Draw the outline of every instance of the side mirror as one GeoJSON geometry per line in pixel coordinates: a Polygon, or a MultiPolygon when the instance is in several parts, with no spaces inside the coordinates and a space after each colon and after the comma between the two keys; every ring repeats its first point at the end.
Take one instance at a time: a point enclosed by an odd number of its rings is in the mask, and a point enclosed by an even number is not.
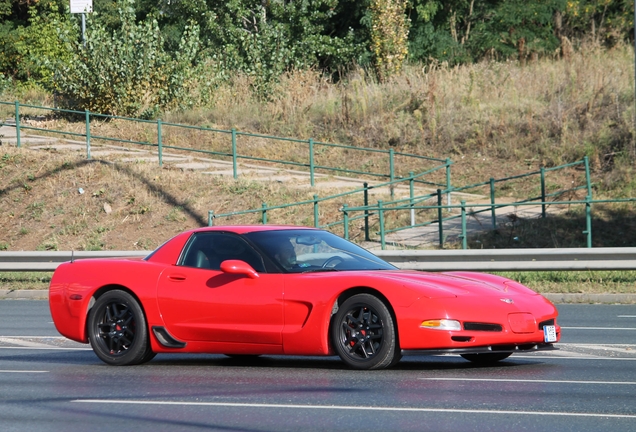
{"type": "Polygon", "coordinates": [[[220,265],[220,270],[226,273],[233,274],[239,274],[248,276],[250,278],[255,279],[259,278],[258,273],[247,263],[243,261],[239,260],[224,260],[220,265]]]}

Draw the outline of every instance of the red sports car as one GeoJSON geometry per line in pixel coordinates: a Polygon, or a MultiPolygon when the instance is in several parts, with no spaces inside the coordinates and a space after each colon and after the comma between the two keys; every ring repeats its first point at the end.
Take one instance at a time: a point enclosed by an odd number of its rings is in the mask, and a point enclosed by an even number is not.
{"type": "Polygon", "coordinates": [[[463,272],[435,273],[399,270],[362,248],[331,233],[313,228],[261,225],[207,227],[180,233],[144,258],[86,259],[64,263],[56,269],[50,285],[50,309],[58,332],[73,340],[90,344],[98,357],[110,365],[133,365],[149,361],[158,353],[220,353],[232,356],[283,355],[338,355],[348,366],[358,369],[382,369],[396,364],[403,355],[456,353],[473,362],[490,363],[505,359],[514,352],[553,349],[560,336],[556,308],[545,298],[513,280],[488,274],[463,272]]]}

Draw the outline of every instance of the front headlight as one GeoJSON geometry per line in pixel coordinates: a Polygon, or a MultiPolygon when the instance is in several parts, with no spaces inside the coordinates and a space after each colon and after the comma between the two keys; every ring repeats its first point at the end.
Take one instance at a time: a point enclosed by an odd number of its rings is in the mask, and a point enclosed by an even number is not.
{"type": "Polygon", "coordinates": [[[460,322],[456,320],[442,319],[435,319],[431,320],[426,320],[421,323],[421,327],[439,330],[450,330],[457,331],[461,330],[461,326],[460,322]]]}

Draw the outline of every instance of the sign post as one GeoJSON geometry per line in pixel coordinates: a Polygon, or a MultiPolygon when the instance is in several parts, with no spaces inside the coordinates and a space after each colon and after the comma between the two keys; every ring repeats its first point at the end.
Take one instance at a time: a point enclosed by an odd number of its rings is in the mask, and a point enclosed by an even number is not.
{"type": "Polygon", "coordinates": [[[85,46],[86,42],[85,34],[86,26],[86,13],[92,13],[93,7],[92,0],[70,0],[70,13],[80,13],[81,15],[82,44],[85,46]]]}

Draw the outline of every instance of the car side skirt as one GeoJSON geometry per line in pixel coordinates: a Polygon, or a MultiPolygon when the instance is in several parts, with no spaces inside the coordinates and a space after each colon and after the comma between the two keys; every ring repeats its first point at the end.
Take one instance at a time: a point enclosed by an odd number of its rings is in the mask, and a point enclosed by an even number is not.
{"type": "Polygon", "coordinates": [[[153,326],[152,329],[154,335],[159,343],[164,346],[168,348],[185,348],[187,344],[184,342],[180,341],[172,336],[164,327],[160,326],[153,326]]]}

